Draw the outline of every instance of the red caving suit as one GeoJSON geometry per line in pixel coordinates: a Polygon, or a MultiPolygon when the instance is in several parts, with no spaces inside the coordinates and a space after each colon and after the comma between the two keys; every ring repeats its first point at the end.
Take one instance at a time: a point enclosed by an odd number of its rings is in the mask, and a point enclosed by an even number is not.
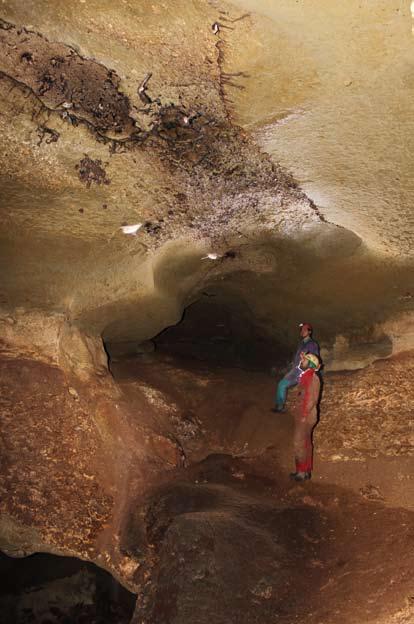
{"type": "Polygon", "coordinates": [[[320,383],[319,376],[313,368],[308,368],[302,374],[299,379],[299,388],[295,413],[294,446],[296,469],[297,472],[311,472],[313,464],[312,432],[317,422],[317,408],[320,392],[320,383]]]}

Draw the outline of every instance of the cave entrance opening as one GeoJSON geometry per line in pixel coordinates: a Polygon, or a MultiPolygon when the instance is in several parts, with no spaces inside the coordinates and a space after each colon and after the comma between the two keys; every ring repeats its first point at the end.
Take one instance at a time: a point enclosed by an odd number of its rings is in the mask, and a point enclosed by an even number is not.
{"type": "Polygon", "coordinates": [[[0,552],[0,575],[2,580],[0,588],[0,606],[1,622],[17,624],[72,624],[79,622],[88,622],[88,624],[129,624],[135,608],[136,596],[123,587],[107,572],[91,563],[75,558],[58,556],[45,553],[38,553],[22,558],[10,557],[0,552]]]}

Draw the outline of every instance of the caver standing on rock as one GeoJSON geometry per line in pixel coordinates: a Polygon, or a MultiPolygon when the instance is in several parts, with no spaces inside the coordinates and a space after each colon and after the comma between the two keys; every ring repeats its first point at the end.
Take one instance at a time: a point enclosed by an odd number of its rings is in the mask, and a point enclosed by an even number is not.
{"type": "Polygon", "coordinates": [[[296,471],[289,476],[297,481],[303,481],[311,478],[311,474],[313,465],[313,454],[312,433],[318,418],[318,405],[321,385],[318,373],[320,366],[320,362],[318,356],[312,353],[302,353],[300,357],[300,365],[301,373],[298,381],[299,387],[294,413],[294,446],[296,471]]]}
{"type": "Polygon", "coordinates": [[[288,388],[296,386],[302,371],[300,367],[301,353],[312,353],[319,357],[319,346],[317,342],[313,340],[312,335],[313,327],[308,323],[302,323],[299,325],[300,331],[301,341],[299,344],[292,363],[292,367],[280,381],[277,387],[275,405],[272,411],[277,412],[283,412],[288,388]]]}

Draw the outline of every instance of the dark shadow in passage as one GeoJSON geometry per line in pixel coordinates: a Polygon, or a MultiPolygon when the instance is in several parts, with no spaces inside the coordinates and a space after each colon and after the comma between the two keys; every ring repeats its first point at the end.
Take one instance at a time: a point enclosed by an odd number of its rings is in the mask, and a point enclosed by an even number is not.
{"type": "Polygon", "coordinates": [[[44,622],[60,624],[72,624],[79,622],[88,622],[88,624],[129,624],[134,610],[137,597],[128,591],[115,580],[110,574],[91,563],[75,558],[63,557],[42,553],[35,554],[21,559],[12,558],[0,553],[0,576],[2,580],[0,587],[0,621],[16,624],[40,624],[44,622]]]}

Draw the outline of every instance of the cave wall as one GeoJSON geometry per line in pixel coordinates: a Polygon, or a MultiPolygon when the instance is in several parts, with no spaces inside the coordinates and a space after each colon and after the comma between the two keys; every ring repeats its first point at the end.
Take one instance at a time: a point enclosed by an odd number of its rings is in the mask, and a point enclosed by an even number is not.
{"type": "MultiPolygon", "coordinates": [[[[236,437],[238,453],[257,432],[274,390],[242,371],[227,396],[226,380],[208,369],[201,374],[181,370],[174,362],[158,365],[148,341],[178,322],[205,295],[219,298],[231,310],[230,340],[267,341],[278,362],[294,349],[299,321],[313,322],[330,378],[323,398],[331,407],[317,434],[322,458],[356,463],[376,454],[404,458],[412,455],[410,401],[401,406],[401,393],[410,396],[411,357],[402,353],[413,349],[413,267],[410,252],[410,223],[401,207],[408,196],[389,184],[397,200],[377,204],[372,193],[361,212],[370,216],[362,223],[356,201],[350,210],[323,205],[323,193],[313,192],[313,202],[278,161],[294,166],[283,151],[297,135],[288,131],[298,118],[292,93],[279,87],[318,79],[317,52],[305,67],[309,45],[297,48],[298,28],[288,34],[297,55],[291,67],[291,47],[274,32],[269,16],[247,14],[247,0],[236,4],[180,0],[176,2],[36,1],[5,0],[1,5],[0,34],[0,260],[5,269],[0,278],[1,456],[0,549],[17,558],[39,551],[81,557],[107,569],[132,591],[145,588],[157,560],[148,531],[146,491],[194,458],[199,459],[212,448],[222,453],[236,437]],[[110,373],[102,340],[108,345],[133,344],[146,355],[149,369],[131,383],[117,385],[110,373]],[[268,61],[275,48],[289,52],[275,64],[277,76],[270,91],[256,77],[264,65],[255,66],[258,41],[268,61]],[[240,398],[240,381],[249,390],[236,414],[231,411],[240,398]],[[222,391],[223,406],[207,395],[213,389],[222,391]],[[268,102],[277,102],[276,119],[268,119],[268,102]],[[210,421],[212,404],[224,418],[210,421]],[[125,234],[123,227],[136,224],[136,234],[125,234]],[[400,251],[394,226],[402,230],[400,251]],[[263,122],[262,134],[252,131],[263,122]]],[[[203,307],[190,324],[171,329],[171,354],[194,334],[218,345],[212,324],[221,319],[203,307]]],[[[295,141],[295,175],[306,186],[309,168],[296,167],[304,141],[295,141]]],[[[381,152],[369,179],[371,191],[384,173],[381,152]]],[[[367,134],[369,140],[383,133],[374,125],[367,134]]],[[[317,157],[324,141],[313,143],[317,157]]],[[[355,94],[356,103],[366,96],[363,90],[355,94]]],[[[328,172],[336,165],[322,158],[328,172]]]]}
{"type": "MultiPolygon", "coordinates": [[[[21,557],[38,551],[74,556],[94,562],[110,571],[127,586],[133,587],[140,564],[136,549],[134,556],[122,550],[122,537],[130,503],[137,504],[149,482],[161,471],[169,470],[182,464],[181,452],[176,442],[149,429],[143,415],[157,409],[142,397],[139,413],[131,412],[108,370],[105,352],[100,338],[82,334],[61,315],[22,312],[14,317],[3,315],[1,319],[1,410],[2,432],[0,549],[13,557],[21,557]]],[[[145,540],[142,536],[142,552],[145,548],[145,540]]]]}

